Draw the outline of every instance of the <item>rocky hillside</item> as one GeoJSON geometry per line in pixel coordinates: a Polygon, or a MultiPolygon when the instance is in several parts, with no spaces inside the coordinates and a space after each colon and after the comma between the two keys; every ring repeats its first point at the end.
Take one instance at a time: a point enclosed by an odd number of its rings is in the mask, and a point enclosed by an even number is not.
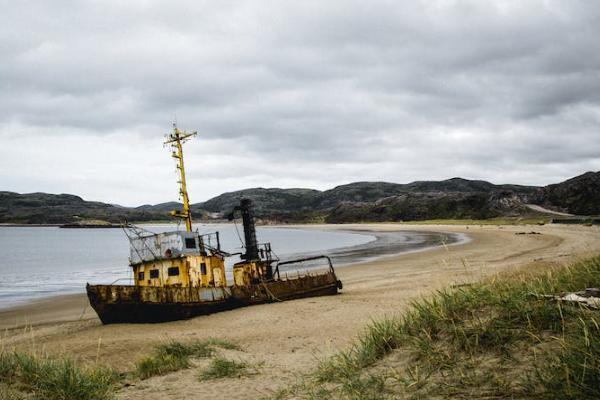
{"type": "Polygon", "coordinates": [[[295,212],[313,209],[315,205],[315,200],[321,192],[310,189],[300,189],[254,188],[223,194],[211,199],[203,203],[194,204],[191,210],[203,210],[215,213],[227,214],[232,211],[235,206],[238,205],[241,198],[248,198],[253,200],[257,214],[263,216],[267,216],[276,213],[295,212]]]}
{"type": "Polygon", "coordinates": [[[399,184],[384,182],[358,182],[339,186],[323,192],[304,189],[251,189],[223,194],[206,202],[194,205],[194,210],[204,210],[225,215],[244,197],[252,199],[256,206],[256,212],[259,217],[287,222],[322,220],[333,223],[361,221],[383,221],[418,220],[436,218],[487,218],[525,213],[529,211],[521,202],[537,191],[537,187],[510,185],[495,185],[488,182],[453,178],[445,181],[420,181],[407,184],[399,184]],[[501,200],[511,199],[507,206],[500,206],[501,200]]]}
{"type": "Polygon", "coordinates": [[[362,203],[346,202],[340,204],[327,214],[325,221],[329,223],[337,223],[356,222],[415,221],[431,219],[486,219],[500,217],[509,217],[528,216],[533,214],[524,204],[520,197],[510,192],[494,192],[490,193],[480,192],[468,193],[453,192],[449,193],[435,192],[415,192],[385,198],[374,202],[362,203]]]}
{"type": "Polygon", "coordinates": [[[135,208],[136,210],[149,211],[169,212],[172,210],[177,209],[181,209],[182,205],[182,203],[176,202],[172,201],[174,202],[167,202],[154,205],[147,204],[145,205],[139,206],[135,208]]]}
{"type": "Polygon", "coordinates": [[[320,205],[335,205],[325,216],[325,222],[336,223],[363,221],[415,221],[429,219],[484,219],[500,217],[526,217],[538,214],[525,205],[532,203],[553,210],[579,215],[600,215],[600,172],[588,172],[584,174],[561,183],[539,188],[527,186],[509,185],[496,185],[483,181],[473,181],[457,178],[436,182],[425,181],[402,185],[381,187],[381,198],[374,200],[369,195],[375,191],[369,188],[377,183],[361,183],[342,186],[323,193],[325,199],[320,205]],[[334,200],[325,194],[336,192],[334,200]]]}
{"type": "Polygon", "coordinates": [[[588,172],[584,174],[560,183],[551,185],[538,189],[533,196],[532,202],[555,210],[580,215],[600,215],[600,172],[588,172]]]}
{"type": "MultiPolygon", "coordinates": [[[[455,178],[442,181],[419,181],[407,184],[399,184],[384,182],[358,182],[339,186],[329,190],[256,188],[222,194],[205,202],[191,205],[195,217],[222,218],[236,206],[241,198],[250,198],[255,202],[257,216],[265,220],[280,222],[300,222],[323,221],[334,223],[366,221],[405,221],[431,219],[481,219],[512,216],[530,216],[537,213],[526,207],[529,202],[549,209],[583,215],[600,215],[600,172],[589,172],[561,183],[540,188],[528,186],[510,185],[497,185],[484,181],[455,178]]],[[[0,191],[0,223],[67,223],[85,219],[98,219],[112,222],[131,221],[169,220],[168,211],[181,207],[180,203],[172,202],[129,208],[116,205],[85,201],[79,197],[71,195],[54,195],[41,193],[21,194],[0,191]]]]}
{"type": "Polygon", "coordinates": [[[339,186],[322,192],[317,190],[303,189],[254,188],[224,194],[202,203],[195,204],[193,208],[222,213],[229,212],[243,198],[250,198],[255,203],[258,214],[282,213],[315,210],[325,210],[334,208],[343,203],[356,203],[375,202],[390,197],[418,193],[428,193],[453,194],[509,192],[525,196],[533,193],[539,188],[535,187],[512,185],[496,185],[483,181],[475,181],[458,178],[454,178],[443,181],[419,181],[407,184],[400,184],[384,182],[358,182],[339,186]]]}
{"type": "Polygon", "coordinates": [[[102,220],[117,223],[127,220],[132,221],[142,221],[167,218],[164,213],[133,209],[99,202],[86,201],[77,196],[66,194],[53,194],[39,193],[21,194],[3,191],[0,195],[0,223],[45,224],[55,224],[72,223],[89,219],[102,220]]]}

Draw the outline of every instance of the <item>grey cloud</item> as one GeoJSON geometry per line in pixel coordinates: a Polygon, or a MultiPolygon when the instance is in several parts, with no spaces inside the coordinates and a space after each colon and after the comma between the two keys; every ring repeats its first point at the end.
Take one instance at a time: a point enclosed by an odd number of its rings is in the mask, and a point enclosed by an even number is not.
{"type": "MultiPolygon", "coordinates": [[[[365,2],[252,2],[175,1],[168,5],[153,1],[57,2],[3,2],[0,31],[0,140],[7,144],[16,125],[30,133],[59,140],[75,131],[87,137],[105,138],[106,154],[111,154],[109,137],[117,133],[158,145],[174,114],[183,127],[199,130],[203,134],[198,144],[190,145],[190,173],[204,178],[195,182],[207,196],[224,189],[235,190],[256,182],[263,186],[300,185],[323,188],[328,185],[366,179],[405,181],[461,175],[492,180],[510,178],[517,183],[545,183],[579,173],[586,168],[600,169],[600,149],[597,138],[600,101],[600,54],[596,46],[600,31],[600,6],[588,1],[483,2],[479,1],[365,2]],[[508,168],[531,171],[522,174],[506,172],[508,168]],[[210,180],[211,189],[201,186],[210,180]]],[[[134,196],[118,189],[125,202],[145,202],[151,191],[134,196]]],[[[15,180],[1,177],[0,183],[16,188],[15,180]]],[[[44,179],[28,177],[31,187],[44,179]]],[[[60,157],[62,147],[50,148],[60,157]]]]}

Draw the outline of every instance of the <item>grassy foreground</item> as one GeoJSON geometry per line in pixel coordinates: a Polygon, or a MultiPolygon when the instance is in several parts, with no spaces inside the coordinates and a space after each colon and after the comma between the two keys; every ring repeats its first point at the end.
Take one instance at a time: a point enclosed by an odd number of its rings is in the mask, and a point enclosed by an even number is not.
{"type": "Polygon", "coordinates": [[[115,388],[115,384],[119,381],[119,376],[114,370],[95,366],[79,367],[72,360],[64,359],[52,359],[14,352],[12,353],[0,353],[0,400],[34,399],[55,400],[100,400],[111,399],[115,388]]]}
{"type": "Polygon", "coordinates": [[[300,383],[275,395],[278,399],[428,399],[437,398],[470,399],[474,398],[497,399],[505,398],[534,399],[600,399],[600,311],[541,298],[538,294],[553,294],[600,286],[600,256],[568,267],[556,268],[543,274],[527,274],[495,279],[456,289],[440,291],[433,298],[416,301],[406,314],[372,323],[352,347],[321,363],[317,370],[300,383]]]}
{"type": "MultiPolygon", "coordinates": [[[[136,365],[136,371],[132,373],[119,374],[114,370],[93,364],[81,365],[70,359],[49,357],[15,352],[0,351],[0,400],[106,400],[113,399],[116,392],[122,384],[125,377],[132,379],[143,379],[191,367],[191,358],[207,358],[215,355],[217,349],[241,350],[236,344],[221,339],[210,338],[189,342],[170,341],[156,346],[152,355],[141,360],[136,365]]],[[[211,365],[211,370],[203,372],[203,379],[217,378],[243,374],[246,364],[229,361],[222,357],[216,357],[211,365]]]]}

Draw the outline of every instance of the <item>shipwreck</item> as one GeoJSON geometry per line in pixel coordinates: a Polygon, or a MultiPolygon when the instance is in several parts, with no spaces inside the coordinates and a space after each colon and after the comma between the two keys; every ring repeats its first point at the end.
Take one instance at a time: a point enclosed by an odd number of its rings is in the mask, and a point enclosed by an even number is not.
{"type": "Polygon", "coordinates": [[[129,261],[133,276],[133,285],[86,285],[90,304],[104,324],[117,323],[152,323],[178,320],[251,305],[310,297],[336,294],[343,287],[328,256],[321,256],[285,261],[280,261],[274,254],[269,243],[258,243],[256,235],[254,208],[251,200],[242,198],[229,217],[234,218],[237,213],[241,214],[244,232],[244,251],[232,268],[233,282],[229,284],[226,272],[225,259],[234,255],[222,249],[218,232],[203,234],[193,229],[183,156],[183,143],[196,134],[181,131],[174,124],[173,131],[167,137],[165,144],[172,147],[172,156],[176,160],[179,173],[180,195],[183,203],[182,210],[171,211],[171,215],[184,221],[186,229],[154,234],[137,226],[125,224],[124,229],[130,243],[129,261]],[[316,268],[302,274],[298,273],[291,277],[281,272],[282,267],[307,262],[322,262],[323,269],[316,268]]]}

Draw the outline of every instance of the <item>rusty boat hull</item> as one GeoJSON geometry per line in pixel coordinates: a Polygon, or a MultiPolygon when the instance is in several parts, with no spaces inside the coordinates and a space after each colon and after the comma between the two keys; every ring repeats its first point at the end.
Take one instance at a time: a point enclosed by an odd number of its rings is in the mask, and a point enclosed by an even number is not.
{"type": "Polygon", "coordinates": [[[122,323],[155,323],[186,319],[190,318],[252,305],[318,296],[335,295],[342,286],[333,271],[321,274],[301,276],[294,279],[277,280],[246,286],[214,287],[156,287],[125,285],[87,285],[87,294],[91,305],[98,315],[103,324],[122,323]]]}

